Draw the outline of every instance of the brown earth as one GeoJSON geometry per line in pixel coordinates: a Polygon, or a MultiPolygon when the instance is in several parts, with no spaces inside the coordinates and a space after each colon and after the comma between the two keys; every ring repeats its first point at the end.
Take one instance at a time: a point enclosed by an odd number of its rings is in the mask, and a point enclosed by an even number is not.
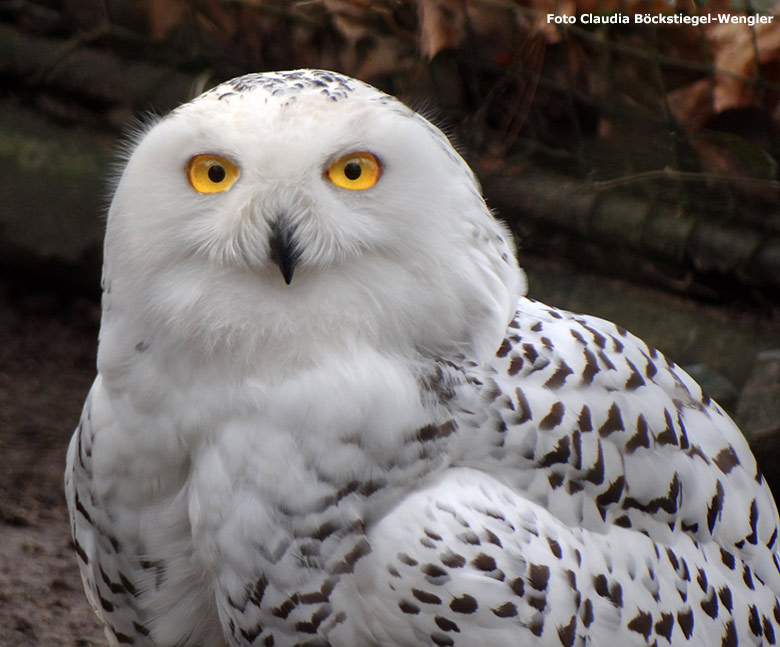
{"type": "Polygon", "coordinates": [[[0,643],[3,647],[72,646],[84,647],[107,644],[82,590],[75,553],[72,549],[62,484],[66,448],[94,374],[98,308],[86,299],[61,296],[18,281],[0,282],[0,643]]]}

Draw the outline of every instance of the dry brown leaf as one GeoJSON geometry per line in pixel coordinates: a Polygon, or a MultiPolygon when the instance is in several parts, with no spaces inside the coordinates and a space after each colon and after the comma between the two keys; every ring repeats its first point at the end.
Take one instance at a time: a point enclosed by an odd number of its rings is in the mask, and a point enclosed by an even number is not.
{"type": "Polygon", "coordinates": [[[418,0],[419,32],[419,46],[422,54],[430,60],[441,50],[454,48],[461,44],[466,36],[465,5],[465,0],[418,0]]]}
{"type": "Polygon", "coordinates": [[[705,78],[667,93],[667,102],[670,110],[678,121],[695,129],[701,128],[714,113],[713,92],[713,81],[709,78],[705,78]]]}
{"type": "Polygon", "coordinates": [[[331,15],[333,22],[336,27],[352,46],[364,36],[372,36],[370,25],[370,7],[367,0],[323,0],[323,4],[331,15]]]}
{"type": "MultiPolygon", "coordinates": [[[[780,83],[780,23],[758,24],[754,28],[744,24],[716,23],[704,26],[707,47],[714,71],[706,76],[667,94],[670,109],[677,119],[697,129],[705,125],[715,116],[729,109],[750,107],[763,108],[769,113],[779,109],[777,93],[767,92],[765,82],[780,83]]],[[[701,51],[691,51],[689,59],[699,60],[701,51]]],[[[688,26],[680,29],[692,32],[702,28],[688,26]]],[[[685,50],[673,53],[675,57],[685,56],[685,50]]],[[[692,39],[688,45],[692,48],[699,39],[692,39]]]]}
{"type": "Polygon", "coordinates": [[[330,20],[347,42],[335,52],[332,52],[337,60],[336,68],[359,78],[370,79],[387,74],[397,74],[409,68],[413,51],[413,36],[412,32],[404,33],[395,22],[393,11],[403,3],[412,5],[412,0],[384,0],[377,2],[370,2],[366,0],[321,0],[321,4],[327,9],[330,20]]]}
{"type": "MultiPolygon", "coordinates": [[[[546,24],[546,14],[550,12],[550,4],[545,0],[527,0],[522,4],[527,5],[526,10],[520,11],[513,4],[484,0],[417,0],[419,27],[418,46],[425,58],[432,59],[439,51],[461,47],[466,42],[478,52],[480,57],[500,66],[507,66],[515,60],[523,37],[531,33],[537,35],[542,32],[550,32],[548,40],[556,40],[560,38],[557,28],[546,24]],[[539,8],[532,7],[537,3],[539,8]]],[[[570,7],[573,0],[564,0],[556,6],[570,7]]]]}
{"type": "Polygon", "coordinates": [[[179,25],[183,17],[185,8],[185,4],[183,0],[147,0],[147,11],[150,35],[155,38],[161,39],[167,36],[173,29],[179,25]]]}
{"type": "Polygon", "coordinates": [[[413,66],[415,61],[411,51],[406,51],[399,44],[398,40],[393,37],[377,37],[372,48],[356,63],[354,73],[358,77],[364,79],[372,79],[387,75],[392,75],[396,76],[403,75],[413,66]]]}
{"type": "MultiPolygon", "coordinates": [[[[771,62],[780,62],[780,25],[770,23],[757,25],[753,28],[739,24],[723,24],[711,25],[707,30],[707,37],[713,52],[715,75],[715,87],[713,93],[714,111],[718,113],[729,108],[761,104],[761,93],[759,85],[754,82],[759,80],[759,66],[767,66],[771,62]]],[[[779,81],[775,78],[766,80],[779,81]]]]}

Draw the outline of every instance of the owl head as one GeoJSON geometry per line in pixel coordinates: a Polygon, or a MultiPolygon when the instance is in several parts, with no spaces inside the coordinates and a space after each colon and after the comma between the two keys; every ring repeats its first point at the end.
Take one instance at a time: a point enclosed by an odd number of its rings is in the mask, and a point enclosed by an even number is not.
{"type": "Polygon", "coordinates": [[[390,352],[480,356],[495,351],[525,285],[508,232],[488,211],[472,171],[435,126],[394,98],[351,78],[318,69],[247,75],[222,84],[170,113],[138,136],[118,181],[109,215],[105,246],[103,344],[134,344],[139,334],[162,345],[186,338],[188,347],[212,353],[223,347],[250,356],[284,348],[291,364],[317,354],[312,349],[366,343],[390,352]],[[128,326],[141,332],[123,342],[128,326]]]}

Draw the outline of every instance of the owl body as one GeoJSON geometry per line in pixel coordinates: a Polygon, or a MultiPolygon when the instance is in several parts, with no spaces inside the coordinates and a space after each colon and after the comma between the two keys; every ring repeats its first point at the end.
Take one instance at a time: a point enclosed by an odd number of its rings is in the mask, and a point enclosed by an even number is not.
{"type": "Polygon", "coordinates": [[[776,509],[741,433],[692,380],[655,350],[609,322],[559,311],[528,299],[509,235],[487,210],[471,171],[435,127],[391,97],[336,73],[307,70],[244,76],[217,87],[163,119],[139,138],[116,188],[106,235],[99,371],[69,449],[66,484],[74,541],[88,597],[105,626],[109,644],[170,646],[329,645],[429,645],[774,644],[780,618],[776,509]]]}

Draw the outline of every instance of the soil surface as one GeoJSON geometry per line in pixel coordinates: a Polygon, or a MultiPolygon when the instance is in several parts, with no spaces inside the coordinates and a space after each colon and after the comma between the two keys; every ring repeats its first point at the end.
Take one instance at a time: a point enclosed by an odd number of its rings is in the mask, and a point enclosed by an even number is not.
{"type": "Polygon", "coordinates": [[[0,643],[3,647],[80,646],[107,644],[83,593],[75,552],[72,547],[62,484],[67,445],[78,420],[82,404],[95,373],[95,356],[99,311],[95,304],[83,298],[64,297],[20,281],[0,281],[0,643]]]}

